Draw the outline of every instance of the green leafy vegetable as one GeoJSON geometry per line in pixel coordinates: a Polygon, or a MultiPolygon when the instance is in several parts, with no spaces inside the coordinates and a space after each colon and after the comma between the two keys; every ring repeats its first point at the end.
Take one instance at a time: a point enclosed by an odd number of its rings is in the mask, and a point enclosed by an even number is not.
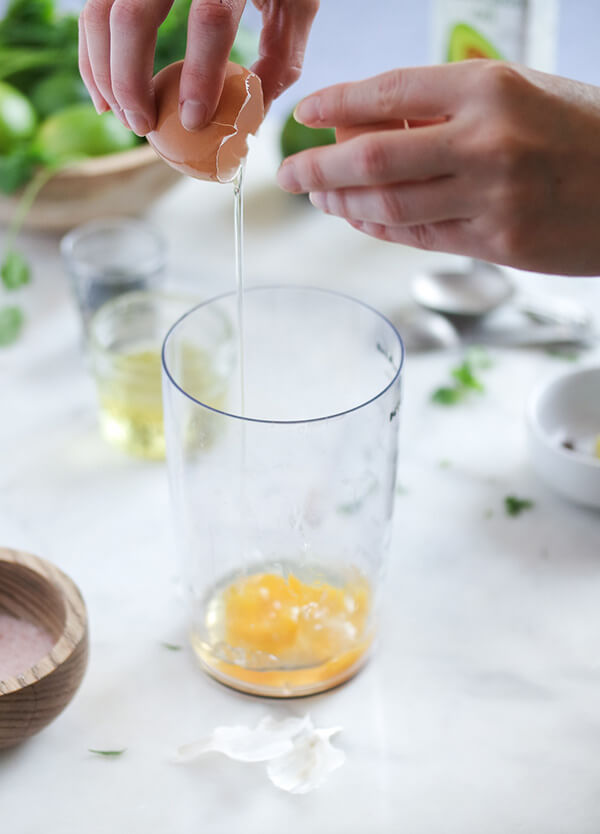
{"type": "Polygon", "coordinates": [[[491,362],[484,348],[470,348],[462,362],[451,370],[451,375],[454,381],[453,385],[439,387],[433,391],[431,397],[432,401],[445,406],[454,405],[464,400],[468,393],[474,391],[480,393],[485,392],[485,387],[476,374],[477,370],[491,367],[491,362]]]}
{"type": "Polygon", "coordinates": [[[20,252],[10,251],[5,255],[4,260],[0,269],[0,276],[5,287],[9,290],[14,290],[30,282],[30,266],[20,252]]]}
{"type": "Polygon", "coordinates": [[[513,495],[509,495],[504,498],[505,511],[508,516],[518,516],[524,511],[531,509],[535,506],[534,502],[529,499],[520,498],[513,495]]]}
{"type": "Polygon", "coordinates": [[[182,646],[178,644],[168,643],[170,642],[163,642],[162,645],[165,649],[169,650],[174,652],[182,650],[182,646]]]}
{"type": "Polygon", "coordinates": [[[485,389],[483,385],[476,377],[472,366],[468,360],[465,360],[462,364],[452,370],[451,373],[453,377],[462,388],[483,392],[485,389]]]}
{"type": "Polygon", "coordinates": [[[435,390],[432,394],[432,401],[444,405],[454,405],[463,399],[464,395],[464,391],[459,385],[454,387],[441,387],[435,390]]]}
{"type": "Polygon", "coordinates": [[[104,750],[88,748],[89,752],[100,756],[107,757],[118,757],[122,755],[126,752],[126,748],[121,749],[117,750],[104,750]]]}
{"type": "Polygon", "coordinates": [[[4,306],[0,308],[0,346],[4,347],[10,345],[18,338],[24,322],[24,315],[20,308],[15,306],[4,306]]]}
{"type": "Polygon", "coordinates": [[[31,177],[33,173],[34,167],[37,162],[37,157],[27,145],[22,145],[8,153],[0,156],[0,192],[7,194],[11,194],[26,183],[31,177]]]}

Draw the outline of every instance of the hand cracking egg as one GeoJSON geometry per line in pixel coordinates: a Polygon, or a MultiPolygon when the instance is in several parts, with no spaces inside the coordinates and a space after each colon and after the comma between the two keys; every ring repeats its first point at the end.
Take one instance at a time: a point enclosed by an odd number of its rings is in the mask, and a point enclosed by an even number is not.
{"type": "Polygon", "coordinates": [[[163,160],[180,172],[199,179],[228,182],[233,179],[248,151],[247,140],[249,134],[254,134],[264,118],[264,108],[261,81],[254,73],[232,62],[227,65],[223,91],[215,113],[210,123],[202,129],[192,132],[186,130],[181,123],[179,116],[179,89],[183,61],[165,67],[155,78],[155,88],[157,107],[157,128],[147,136],[147,140],[163,160]]]}

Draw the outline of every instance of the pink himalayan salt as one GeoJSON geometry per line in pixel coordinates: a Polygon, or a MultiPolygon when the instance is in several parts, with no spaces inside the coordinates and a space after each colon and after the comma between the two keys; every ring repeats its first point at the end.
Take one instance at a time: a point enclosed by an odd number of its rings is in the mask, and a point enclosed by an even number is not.
{"type": "Polygon", "coordinates": [[[0,612],[0,680],[19,675],[42,659],[53,648],[54,640],[48,632],[29,622],[16,618],[0,612]]]}

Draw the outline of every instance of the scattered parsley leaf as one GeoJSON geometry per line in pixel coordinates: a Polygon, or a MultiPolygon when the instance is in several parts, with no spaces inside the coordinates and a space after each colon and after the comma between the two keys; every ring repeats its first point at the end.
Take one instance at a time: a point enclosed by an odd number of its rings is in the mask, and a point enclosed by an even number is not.
{"type": "Polygon", "coordinates": [[[13,343],[18,338],[24,322],[24,316],[22,311],[19,307],[13,306],[4,306],[0,308],[0,347],[7,346],[13,343]]]}
{"type": "Polygon", "coordinates": [[[107,757],[118,757],[126,752],[126,748],[118,750],[103,750],[88,748],[89,752],[100,756],[107,757]]]}
{"type": "Polygon", "coordinates": [[[452,463],[453,462],[448,459],[443,459],[439,461],[439,468],[443,469],[447,469],[452,467],[452,463]]]}
{"type": "Polygon", "coordinates": [[[389,416],[389,420],[391,423],[393,419],[398,415],[400,406],[400,402],[399,404],[398,402],[392,411],[389,416]]]}
{"type": "Polygon", "coordinates": [[[457,387],[441,387],[435,390],[432,395],[432,401],[444,405],[454,405],[463,399],[464,395],[464,391],[460,387],[456,386],[457,387]]]}
{"type": "Polygon", "coordinates": [[[461,387],[482,392],[485,390],[483,385],[476,377],[473,371],[473,367],[466,359],[462,364],[453,369],[451,373],[453,377],[461,387]]]}
{"type": "Polygon", "coordinates": [[[395,490],[395,494],[399,496],[403,496],[408,494],[411,492],[410,491],[407,487],[400,483],[398,483],[395,490]]]}
{"type": "Polygon", "coordinates": [[[182,650],[183,647],[181,645],[167,642],[162,642],[162,646],[166,649],[174,652],[182,650]]]}
{"type": "Polygon", "coordinates": [[[4,285],[7,290],[14,290],[30,282],[31,273],[30,266],[21,253],[12,250],[7,252],[0,268],[0,275],[4,285]]]}
{"type": "Polygon", "coordinates": [[[534,502],[529,499],[523,499],[513,495],[509,495],[504,498],[505,511],[508,516],[518,516],[524,511],[531,509],[535,506],[534,502]]]}
{"type": "Polygon", "coordinates": [[[470,348],[462,362],[451,370],[451,375],[454,381],[453,385],[442,386],[433,391],[431,397],[432,401],[445,406],[454,405],[462,401],[470,391],[485,392],[485,387],[475,373],[476,369],[491,367],[491,362],[487,354],[482,348],[470,348]]]}

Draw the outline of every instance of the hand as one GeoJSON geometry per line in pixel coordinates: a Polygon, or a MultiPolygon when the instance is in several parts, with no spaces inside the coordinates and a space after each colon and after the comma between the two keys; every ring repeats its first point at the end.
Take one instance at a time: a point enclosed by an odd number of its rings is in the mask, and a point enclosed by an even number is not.
{"type": "Polygon", "coordinates": [[[477,60],[441,66],[396,70],[362,82],[337,85],[311,95],[297,106],[297,119],[312,127],[336,126],[339,144],[305,151],[285,160],[277,177],[281,186],[291,192],[309,192],[312,203],[326,212],[345,218],[352,226],[372,236],[429,250],[446,251],[540,272],[600,276],[600,88],[496,61],[477,60]]]}
{"type": "MultiPolygon", "coordinates": [[[[79,61],[81,74],[98,112],[103,112],[111,108],[124,124],[142,136],[155,128],[156,114],[152,76],[157,31],[173,4],[173,0],[88,0],[80,16],[80,38],[79,61]]],[[[192,0],[188,20],[187,45],[180,91],[180,115],[185,128],[194,130],[204,126],[213,115],[222,90],[226,64],[246,0],[192,0]]],[[[309,31],[320,0],[252,0],[262,12],[263,25],[259,49],[259,59],[251,69],[261,78],[266,107],[299,77],[309,31]]]]}

